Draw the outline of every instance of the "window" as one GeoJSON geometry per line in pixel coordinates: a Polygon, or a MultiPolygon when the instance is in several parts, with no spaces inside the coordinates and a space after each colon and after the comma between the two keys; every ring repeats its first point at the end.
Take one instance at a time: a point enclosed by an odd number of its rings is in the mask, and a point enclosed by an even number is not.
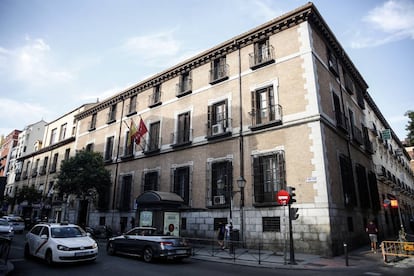
{"type": "Polygon", "coordinates": [[[154,107],[159,105],[162,104],[161,99],[161,93],[162,95],[161,89],[161,85],[157,85],[153,87],[153,92],[149,97],[149,107],[154,107]]]}
{"type": "Polygon", "coordinates": [[[45,157],[41,168],[40,171],[40,175],[42,175],[46,174],[47,167],[48,163],[48,157],[45,157]]]}
{"type": "Polygon", "coordinates": [[[137,95],[135,95],[130,98],[130,101],[128,109],[128,116],[138,113],[136,111],[137,95]]]}
{"type": "Polygon", "coordinates": [[[146,151],[148,153],[158,151],[160,150],[160,141],[159,143],[160,135],[160,123],[159,121],[157,122],[151,123],[149,127],[149,133],[148,137],[149,137],[147,146],[146,151]]]}
{"type": "Polygon", "coordinates": [[[64,160],[67,161],[69,159],[70,155],[70,148],[69,148],[65,150],[64,160]]]}
{"type": "Polygon", "coordinates": [[[228,112],[228,102],[229,101],[226,100],[219,102],[212,105],[208,107],[208,136],[210,136],[219,135],[227,132],[228,130],[229,123],[228,112]]]}
{"type": "Polygon", "coordinates": [[[348,74],[350,73],[344,73],[345,84],[345,88],[348,93],[352,95],[354,92],[354,86],[353,81],[350,75],[348,74]]]}
{"type": "Polygon", "coordinates": [[[351,161],[347,156],[343,155],[339,156],[341,175],[342,185],[343,189],[344,203],[346,207],[352,207],[356,205],[356,196],[353,177],[352,166],[351,161]]]}
{"type": "Polygon", "coordinates": [[[177,91],[176,96],[179,97],[186,95],[192,92],[192,81],[190,72],[186,72],[180,75],[179,83],[177,85],[177,91]]]}
{"type": "Polygon", "coordinates": [[[333,92],[332,91],[334,109],[336,122],[336,126],[347,132],[348,128],[347,120],[345,116],[341,110],[341,105],[340,100],[337,94],[333,92]]]}
{"type": "Polygon", "coordinates": [[[356,90],[357,102],[359,106],[361,109],[365,109],[364,94],[364,93],[361,88],[357,88],[356,90]]]}
{"type": "Polygon", "coordinates": [[[328,48],[328,63],[329,69],[337,78],[339,75],[338,62],[336,57],[334,53],[330,50],[328,48]]]}
{"type": "Polygon", "coordinates": [[[125,138],[124,151],[124,156],[122,157],[132,157],[134,148],[134,142],[129,138],[130,134],[130,131],[127,131],[126,134],[125,138]]]}
{"type": "Polygon", "coordinates": [[[131,209],[130,202],[131,204],[131,199],[132,179],[132,175],[124,175],[126,176],[122,176],[119,198],[118,207],[120,211],[128,211],[131,209]]]}
{"type": "Polygon", "coordinates": [[[232,172],[232,164],[231,160],[226,160],[224,161],[220,161],[211,163],[211,197],[212,205],[217,206],[217,205],[222,206],[227,206],[230,204],[230,200],[232,189],[232,181],[233,177],[232,172]]]}
{"type": "Polygon", "coordinates": [[[158,171],[150,171],[152,172],[148,172],[144,173],[143,190],[143,192],[152,190],[156,191],[158,190],[158,186],[159,176],[158,171]]]}
{"type": "Polygon", "coordinates": [[[285,179],[286,178],[285,171],[285,160],[283,151],[279,151],[272,154],[253,157],[254,188],[254,193],[255,203],[271,203],[275,202],[275,194],[280,190],[286,188],[285,179]]]}
{"type": "Polygon", "coordinates": [[[381,204],[380,200],[379,193],[378,189],[376,176],[374,172],[370,171],[368,174],[368,184],[371,198],[372,208],[373,210],[378,212],[381,208],[381,204]]]}
{"type": "Polygon", "coordinates": [[[190,181],[190,167],[186,166],[187,167],[181,167],[173,169],[173,192],[180,196],[184,201],[184,205],[189,205],[189,201],[190,181]]]}
{"type": "Polygon", "coordinates": [[[95,114],[92,114],[91,121],[89,123],[89,130],[92,130],[96,129],[96,123],[97,117],[97,113],[93,113],[95,114]]]}
{"type": "Polygon", "coordinates": [[[89,152],[92,152],[94,149],[94,144],[93,143],[89,143],[88,145],[87,143],[85,150],[89,152]]]}
{"type": "Polygon", "coordinates": [[[268,39],[257,42],[257,43],[254,44],[254,52],[249,54],[249,56],[250,68],[254,70],[258,68],[269,64],[274,62],[274,51],[273,46],[270,45],[268,39]]]}
{"type": "Polygon", "coordinates": [[[179,115],[178,114],[177,126],[177,130],[175,134],[173,135],[174,139],[173,144],[174,146],[178,146],[185,145],[191,143],[191,139],[190,118],[190,112],[186,112],[179,115]]]}
{"type": "Polygon", "coordinates": [[[59,141],[60,141],[64,140],[66,135],[67,124],[66,123],[62,125],[61,126],[60,130],[59,141]]]}
{"type": "Polygon", "coordinates": [[[356,164],[356,173],[358,190],[360,207],[363,209],[369,209],[371,204],[370,203],[369,191],[368,186],[366,172],[365,167],[360,164],[356,164]]]}
{"type": "Polygon", "coordinates": [[[37,176],[38,172],[38,170],[40,159],[36,159],[36,161],[32,169],[32,174],[33,178],[35,176],[37,176]]]}
{"type": "Polygon", "coordinates": [[[110,123],[115,122],[116,118],[116,114],[117,104],[112,104],[114,105],[111,105],[108,115],[108,118],[107,123],[110,123]]]}
{"type": "Polygon", "coordinates": [[[112,161],[113,148],[114,142],[114,136],[110,136],[112,137],[107,137],[106,142],[105,152],[104,159],[106,162],[111,161],[112,161]]]}
{"type": "Polygon", "coordinates": [[[214,84],[224,80],[228,79],[228,66],[226,63],[226,57],[221,57],[217,59],[216,59],[211,62],[210,79],[210,84],[214,84]]]}
{"type": "Polygon", "coordinates": [[[264,125],[271,123],[281,123],[281,108],[279,105],[275,105],[274,92],[273,86],[268,86],[270,87],[263,88],[252,92],[252,113],[251,111],[252,118],[252,122],[253,126],[264,125]]]}
{"type": "Polygon", "coordinates": [[[262,224],[263,232],[279,232],[281,231],[280,218],[281,217],[262,217],[262,224]]]}
{"type": "Polygon", "coordinates": [[[50,145],[51,145],[57,142],[56,139],[57,141],[57,128],[53,128],[55,129],[52,129],[50,139],[50,145]]]}
{"type": "Polygon", "coordinates": [[[58,159],[58,153],[55,153],[54,155],[52,164],[50,170],[51,173],[56,172],[57,165],[58,159]]]}

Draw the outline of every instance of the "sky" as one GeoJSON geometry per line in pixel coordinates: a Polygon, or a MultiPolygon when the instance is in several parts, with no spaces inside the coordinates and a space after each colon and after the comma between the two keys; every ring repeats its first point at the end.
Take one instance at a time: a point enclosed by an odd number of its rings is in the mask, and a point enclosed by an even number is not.
{"type": "MultiPolygon", "coordinates": [[[[42,120],[50,122],[84,104],[102,100],[205,50],[305,4],[307,0],[162,0],[0,0],[0,135],[7,135],[12,131],[42,120]]],[[[414,77],[412,65],[414,60],[414,0],[348,0],[344,1],[314,0],[313,2],[369,86],[368,91],[391,127],[400,139],[406,138],[408,119],[404,112],[414,109],[414,95],[411,82],[414,77]]]]}

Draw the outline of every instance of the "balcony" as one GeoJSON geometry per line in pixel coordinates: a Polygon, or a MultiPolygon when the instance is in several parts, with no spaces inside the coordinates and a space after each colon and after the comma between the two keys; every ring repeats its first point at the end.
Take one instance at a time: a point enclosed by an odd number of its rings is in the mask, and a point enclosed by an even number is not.
{"type": "Polygon", "coordinates": [[[177,84],[176,85],[176,97],[182,97],[191,93],[192,93],[192,79],[184,79],[186,80],[182,80],[177,84]]]}
{"type": "Polygon", "coordinates": [[[24,171],[22,174],[22,179],[24,180],[28,178],[28,174],[27,171],[24,171]]]}
{"type": "Polygon", "coordinates": [[[148,101],[148,106],[151,108],[162,104],[161,99],[162,91],[157,91],[159,92],[153,92],[150,96],[149,94],[148,101]]]}
{"type": "Polygon", "coordinates": [[[353,141],[360,145],[362,145],[364,141],[363,139],[362,132],[360,129],[355,126],[353,126],[352,129],[352,137],[353,141]]]}
{"type": "Polygon", "coordinates": [[[348,120],[344,113],[337,111],[336,113],[335,111],[336,125],[336,126],[346,133],[348,133],[348,120]]]}
{"type": "Polygon", "coordinates": [[[228,71],[229,66],[226,64],[224,64],[216,67],[210,70],[210,84],[212,85],[225,80],[228,79],[228,71]]]}
{"type": "Polygon", "coordinates": [[[160,152],[161,146],[162,143],[161,143],[160,139],[149,139],[149,140],[145,148],[144,153],[144,154],[148,155],[155,154],[159,152],[160,152]]]}
{"type": "Polygon", "coordinates": [[[116,117],[114,116],[116,116],[115,112],[108,112],[107,115],[107,124],[110,124],[116,121],[116,117]]]}
{"type": "Polygon", "coordinates": [[[136,105],[136,103],[132,104],[128,104],[126,105],[127,115],[125,116],[129,116],[127,117],[137,114],[136,105]]]}
{"type": "Polygon", "coordinates": [[[387,179],[387,171],[384,166],[380,165],[376,165],[375,168],[376,174],[378,179],[384,181],[387,179]]]}
{"type": "Polygon", "coordinates": [[[260,51],[256,51],[252,53],[249,54],[249,60],[250,68],[253,70],[267,65],[275,62],[274,55],[274,49],[272,45],[266,47],[262,47],[260,51]]]}
{"type": "Polygon", "coordinates": [[[364,143],[365,149],[369,154],[373,154],[374,152],[373,145],[371,141],[368,140],[370,139],[365,139],[364,143]]]}
{"type": "Polygon", "coordinates": [[[266,108],[259,109],[253,110],[249,113],[251,115],[252,119],[252,125],[250,128],[253,130],[257,130],[282,124],[282,107],[279,105],[273,105],[266,108]]]}
{"type": "Polygon", "coordinates": [[[188,145],[192,143],[193,135],[193,129],[187,129],[183,130],[180,130],[171,134],[171,146],[174,147],[179,147],[188,145]]]}
{"type": "Polygon", "coordinates": [[[207,137],[205,137],[209,140],[231,136],[232,130],[231,126],[232,124],[232,120],[231,118],[227,118],[220,121],[213,122],[209,122],[207,125],[207,137]]]}

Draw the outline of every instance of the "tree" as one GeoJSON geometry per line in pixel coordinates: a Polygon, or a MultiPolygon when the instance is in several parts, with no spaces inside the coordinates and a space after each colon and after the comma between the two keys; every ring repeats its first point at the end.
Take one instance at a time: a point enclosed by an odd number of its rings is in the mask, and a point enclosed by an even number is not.
{"type": "Polygon", "coordinates": [[[97,208],[104,209],[108,208],[109,196],[109,190],[111,183],[110,172],[105,167],[103,157],[100,153],[82,150],[77,152],[76,155],[63,162],[58,175],[58,179],[56,184],[58,189],[61,194],[72,194],[78,196],[81,200],[85,200],[93,194],[97,194],[99,199],[97,208]]]}
{"type": "Polygon", "coordinates": [[[414,111],[408,110],[404,115],[408,117],[409,119],[409,121],[407,125],[406,124],[406,129],[408,132],[407,137],[407,141],[408,145],[406,146],[414,146],[414,111]]]}
{"type": "Polygon", "coordinates": [[[36,189],[34,186],[23,186],[22,188],[17,190],[15,200],[16,198],[17,203],[22,203],[23,201],[27,201],[29,205],[33,203],[37,203],[41,201],[42,193],[41,191],[37,190],[36,189]]]}

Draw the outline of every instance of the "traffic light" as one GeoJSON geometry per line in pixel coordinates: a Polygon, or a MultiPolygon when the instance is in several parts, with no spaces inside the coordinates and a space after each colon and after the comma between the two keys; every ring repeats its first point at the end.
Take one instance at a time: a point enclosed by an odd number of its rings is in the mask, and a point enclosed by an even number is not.
{"type": "Polygon", "coordinates": [[[292,204],[296,202],[295,196],[296,198],[295,189],[296,191],[295,187],[289,186],[287,186],[287,190],[290,195],[290,202],[289,200],[288,204],[292,204]]]}
{"type": "Polygon", "coordinates": [[[297,220],[299,216],[298,212],[298,208],[290,208],[289,213],[290,211],[290,219],[293,220],[297,220]]]}

